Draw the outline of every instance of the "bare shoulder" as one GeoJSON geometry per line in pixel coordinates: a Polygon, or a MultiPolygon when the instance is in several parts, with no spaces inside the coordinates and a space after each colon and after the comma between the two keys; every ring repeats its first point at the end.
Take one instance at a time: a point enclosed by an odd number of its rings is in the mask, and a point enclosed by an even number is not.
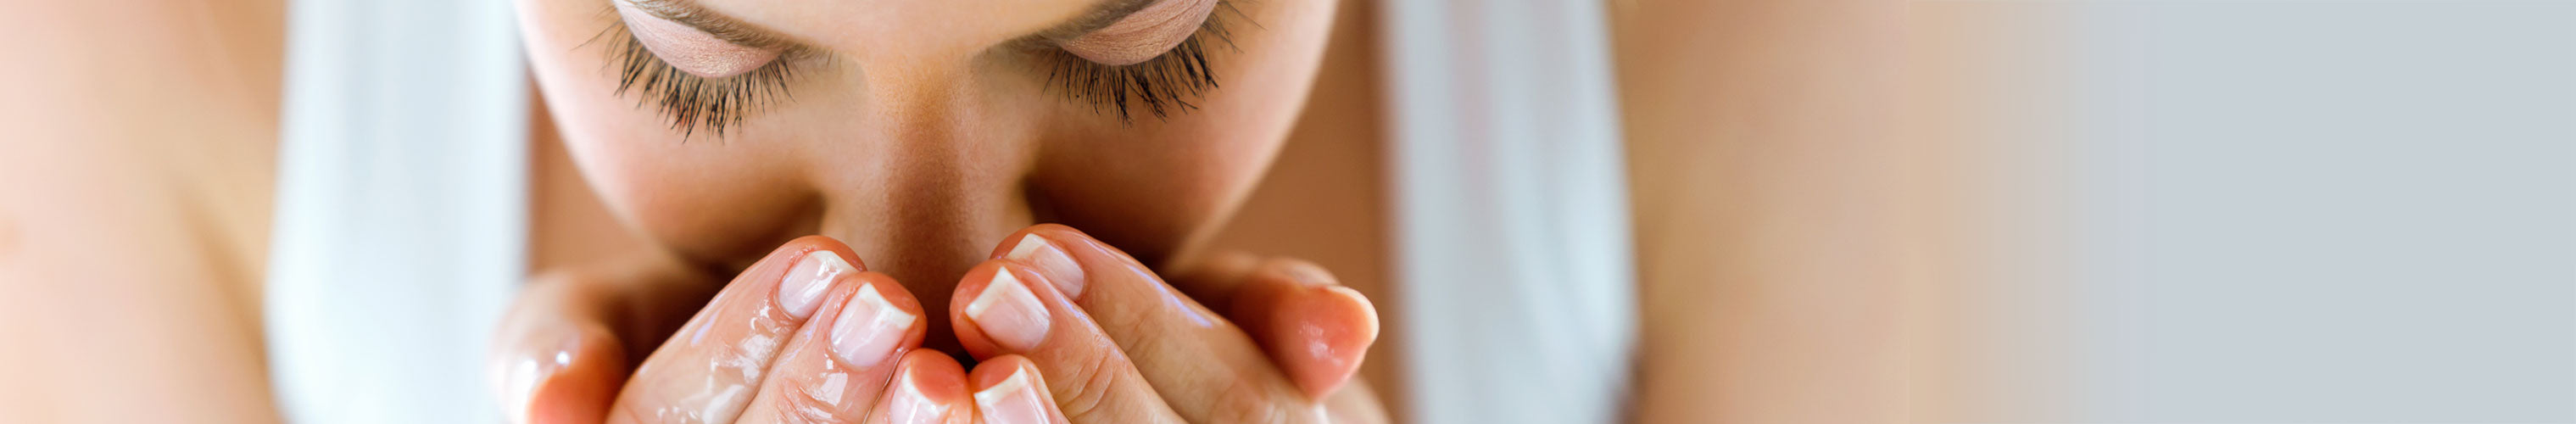
{"type": "Polygon", "coordinates": [[[1634,416],[1638,422],[1908,422],[1905,357],[1899,352],[1907,259],[1900,247],[1920,237],[1903,216],[1911,183],[1891,170],[1915,148],[1886,132],[1898,42],[1903,40],[1904,3],[1840,0],[1640,1],[1611,1],[1635,222],[1642,340],[1637,366],[1634,416]]]}
{"type": "Polygon", "coordinates": [[[0,212],[0,291],[0,339],[12,340],[0,357],[0,422],[186,421],[191,422],[271,422],[256,306],[268,226],[284,16],[282,1],[109,0],[76,2],[22,2],[0,18],[0,54],[13,60],[0,68],[0,80],[13,81],[10,95],[0,96],[0,212]]]}

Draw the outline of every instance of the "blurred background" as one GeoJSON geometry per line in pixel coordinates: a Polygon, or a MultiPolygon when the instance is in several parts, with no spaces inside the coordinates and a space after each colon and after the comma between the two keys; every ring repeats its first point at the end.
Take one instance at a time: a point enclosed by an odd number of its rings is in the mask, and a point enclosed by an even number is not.
{"type": "MultiPolygon", "coordinates": [[[[1216,245],[1314,259],[1377,300],[1388,326],[1364,371],[1404,422],[2040,423],[2576,423],[2576,0],[1836,0],[1384,1],[1344,0],[1312,96],[1279,161],[1216,245]],[[1498,333],[1473,328],[1533,306],[1499,299],[1566,298],[1578,320],[1498,333]],[[1550,346],[1538,351],[1497,352],[1493,346],[1550,346]],[[1513,229],[1479,235],[1466,224],[1513,229]],[[1475,373],[1510,366],[1528,374],[1475,373]]],[[[342,349],[415,353],[420,374],[480,373],[480,334],[438,335],[434,347],[375,341],[289,347],[262,340],[294,306],[261,294],[274,250],[332,248],[332,235],[291,232],[288,216],[393,196],[440,207],[397,219],[331,221],[376,237],[488,212],[531,226],[612,226],[594,206],[514,203],[456,206],[422,193],[365,194],[366,181],[322,190],[285,185],[294,96],[400,98],[401,83],[345,80],[293,95],[289,75],[359,75],[408,60],[499,57],[500,62],[438,62],[470,71],[408,78],[520,78],[511,38],[455,38],[509,22],[507,2],[12,1],[0,20],[0,77],[17,85],[0,103],[0,341],[0,422],[202,422],[178,411],[219,411],[252,422],[284,419],[272,384],[339,384],[358,394],[369,382],[280,375],[268,365],[298,353],[342,349]],[[336,68],[288,53],[297,13],[376,15],[440,46],[336,68]]],[[[532,165],[453,164],[544,176],[555,144],[479,144],[476,134],[399,126],[312,133],[455,141],[416,149],[510,148],[532,165]]],[[[511,259],[447,271],[502,283],[533,266],[613,253],[613,248],[483,240],[511,259]]],[[[460,378],[452,399],[386,409],[471,406],[490,398],[476,379],[460,378]]],[[[369,165],[431,163],[412,152],[375,152],[369,165]]],[[[418,106],[476,109],[473,94],[418,106]]],[[[505,289],[425,297],[471,303],[505,289]]]]}

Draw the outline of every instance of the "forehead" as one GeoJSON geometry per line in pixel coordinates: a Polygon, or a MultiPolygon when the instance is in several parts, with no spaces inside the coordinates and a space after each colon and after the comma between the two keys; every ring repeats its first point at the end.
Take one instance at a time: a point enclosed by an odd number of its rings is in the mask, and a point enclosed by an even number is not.
{"type": "Polygon", "coordinates": [[[975,51],[1054,27],[1077,18],[1108,2],[1103,0],[690,0],[708,10],[781,35],[791,40],[838,53],[861,55],[894,54],[939,54],[975,51]]]}

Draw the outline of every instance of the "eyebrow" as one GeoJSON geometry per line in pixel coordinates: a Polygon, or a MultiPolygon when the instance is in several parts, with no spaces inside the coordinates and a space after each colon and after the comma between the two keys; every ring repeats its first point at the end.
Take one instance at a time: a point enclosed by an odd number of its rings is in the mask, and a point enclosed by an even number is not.
{"type": "MultiPolygon", "coordinates": [[[[651,15],[697,29],[733,44],[759,48],[783,48],[803,46],[778,32],[709,10],[694,0],[614,0],[628,4],[651,15]]],[[[1027,41],[1069,39],[1101,29],[1117,22],[1160,0],[1099,0],[1091,9],[1064,23],[1042,30],[1021,39],[1027,41]]]]}
{"type": "Polygon", "coordinates": [[[1067,22],[1036,33],[1033,37],[1053,40],[1068,39],[1099,30],[1125,18],[1160,0],[1101,0],[1088,11],[1067,22]]]}
{"type": "Polygon", "coordinates": [[[694,28],[730,43],[753,48],[778,48],[799,47],[804,44],[795,42],[775,31],[757,26],[710,10],[692,0],[612,0],[619,3],[624,3],[653,16],[694,28]]]}

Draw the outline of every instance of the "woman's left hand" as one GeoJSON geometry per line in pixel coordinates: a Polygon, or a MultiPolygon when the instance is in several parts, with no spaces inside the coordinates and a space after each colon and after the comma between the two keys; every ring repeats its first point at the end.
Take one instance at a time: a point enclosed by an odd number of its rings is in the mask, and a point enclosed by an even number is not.
{"type": "Polygon", "coordinates": [[[1375,312],[1365,297],[1338,284],[1319,268],[1300,262],[1235,260],[1186,281],[1188,296],[1127,255],[1067,226],[1039,225],[1010,236],[988,261],[969,271],[956,289],[950,313],[958,338],[975,358],[995,361],[979,364],[969,384],[978,389],[974,399],[987,422],[1071,424],[1144,423],[1387,423],[1383,407],[1363,384],[1343,388],[1378,332],[1375,312]],[[998,413],[1007,410],[1025,410],[1028,402],[1061,410],[1032,416],[998,413]],[[1037,371],[1039,383],[1009,378],[1030,367],[1037,371]],[[1201,305],[1202,300],[1228,309],[1221,315],[1201,305]],[[1026,385],[1044,385],[1046,390],[1026,390],[1026,385]]]}

